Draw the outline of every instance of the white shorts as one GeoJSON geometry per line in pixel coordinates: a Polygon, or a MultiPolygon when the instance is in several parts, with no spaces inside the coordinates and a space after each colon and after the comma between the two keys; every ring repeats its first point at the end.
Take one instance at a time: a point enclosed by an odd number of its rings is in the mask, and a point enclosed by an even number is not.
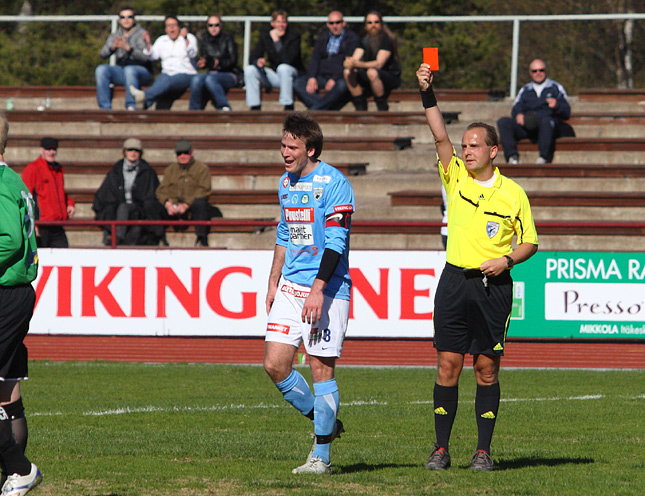
{"type": "Polygon", "coordinates": [[[277,342],[292,345],[297,348],[304,342],[305,350],[309,355],[323,357],[340,357],[349,318],[349,300],[335,299],[324,294],[324,300],[321,319],[313,324],[302,322],[302,308],[311,288],[293,283],[281,277],[276,295],[268,317],[266,341],[277,342]]]}

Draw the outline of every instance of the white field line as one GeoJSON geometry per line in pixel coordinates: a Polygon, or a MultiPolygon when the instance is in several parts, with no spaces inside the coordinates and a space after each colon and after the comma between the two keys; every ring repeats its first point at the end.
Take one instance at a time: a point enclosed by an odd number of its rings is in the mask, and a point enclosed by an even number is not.
{"type": "MultiPolygon", "coordinates": [[[[276,405],[263,403],[255,405],[236,404],[226,405],[217,405],[206,407],[172,407],[150,406],[133,408],[129,407],[96,411],[91,411],[83,412],[80,416],[109,416],[142,413],[172,412],[176,413],[185,412],[218,412],[223,411],[276,409],[283,408],[285,404],[276,405]]],[[[606,395],[592,395],[565,397],[539,398],[502,398],[500,402],[536,402],[559,401],[579,401],[604,399],[606,395]]],[[[358,400],[340,404],[344,407],[379,406],[388,406],[388,401],[366,400],[358,400]]],[[[63,412],[34,412],[27,415],[30,417],[35,417],[62,416],[63,412]]],[[[619,399],[645,399],[645,394],[633,396],[620,396],[619,399]]],[[[421,405],[432,404],[432,401],[413,401],[408,404],[415,405],[421,405]]],[[[464,400],[459,403],[471,403],[475,400],[464,400]]]]}

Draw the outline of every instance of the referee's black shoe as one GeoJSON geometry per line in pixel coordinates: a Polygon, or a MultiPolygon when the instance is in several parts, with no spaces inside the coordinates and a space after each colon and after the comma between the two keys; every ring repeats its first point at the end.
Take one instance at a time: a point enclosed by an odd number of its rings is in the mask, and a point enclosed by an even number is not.
{"type": "Polygon", "coordinates": [[[449,468],[451,464],[451,459],[449,454],[446,449],[435,444],[434,450],[432,452],[426,464],[425,463],[425,468],[431,470],[443,470],[449,468]]]}

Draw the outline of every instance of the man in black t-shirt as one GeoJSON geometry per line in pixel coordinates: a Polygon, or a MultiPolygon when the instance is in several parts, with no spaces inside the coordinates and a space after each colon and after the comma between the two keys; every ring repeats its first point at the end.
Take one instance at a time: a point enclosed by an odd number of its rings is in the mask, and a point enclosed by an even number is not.
{"type": "Polygon", "coordinates": [[[356,110],[364,111],[368,109],[366,98],[369,94],[373,94],[378,111],[387,111],[389,107],[387,101],[387,97],[392,90],[399,87],[401,83],[400,75],[401,69],[398,58],[397,43],[395,36],[385,25],[380,14],[375,11],[371,11],[366,15],[365,28],[365,35],[351,57],[346,58],[344,64],[344,75],[356,110]]]}

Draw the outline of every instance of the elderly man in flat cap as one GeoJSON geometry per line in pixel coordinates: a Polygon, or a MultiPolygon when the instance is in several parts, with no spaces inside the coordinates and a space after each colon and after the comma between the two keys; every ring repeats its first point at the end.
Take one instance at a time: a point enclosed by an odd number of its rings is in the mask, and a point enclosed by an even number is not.
{"type": "MultiPolygon", "coordinates": [[[[175,145],[176,162],[171,164],[165,169],[162,182],[157,190],[157,198],[164,208],[164,217],[173,220],[187,219],[198,220],[209,220],[213,217],[221,217],[221,213],[217,207],[211,206],[208,202],[211,191],[210,169],[204,164],[194,158],[192,144],[186,140],[180,140],[175,145]]],[[[199,225],[195,227],[196,239],[195,247],[208,247],[209,226],[199,225]]]]}
{"type": "MultiPolygon", "coordinates": [[[[37,208],[36,219],[44,221],[64,221],[72,217],[75,211],[75,202],[66,193],[64,187],[64,172],[62,167],[56,160],[58,145],[58,140],[51,137],[43,137],[40,143],[40,157],[26,166],[22,173],[22,179],[34,198],[37,208]]],[[[39,226],[37,239],[39,247],[65,248],[69,246],[63,226],[39,226]]]]}
{"type": "MultiPolygon", "coordinates": [[[[122,150],[123,158],[119,159],[107,174],[96,193],[92,207],[96,214],[95,220],[161,220],[161,206],[156,198],[156,190],[160,183],[156,173],[149,163],[142,158],[143,152],[142,142],[136,138],[129,138],[124,141],[122,150]]],[[[116,228],[116,243],[128,245],[150,245],[157,244],[163,236],[163,229],[159,226],[127,226],[121,225],[116,228]]],[[[111,245],[111,227],[104,227],[103,244],[111,245]]]]}

